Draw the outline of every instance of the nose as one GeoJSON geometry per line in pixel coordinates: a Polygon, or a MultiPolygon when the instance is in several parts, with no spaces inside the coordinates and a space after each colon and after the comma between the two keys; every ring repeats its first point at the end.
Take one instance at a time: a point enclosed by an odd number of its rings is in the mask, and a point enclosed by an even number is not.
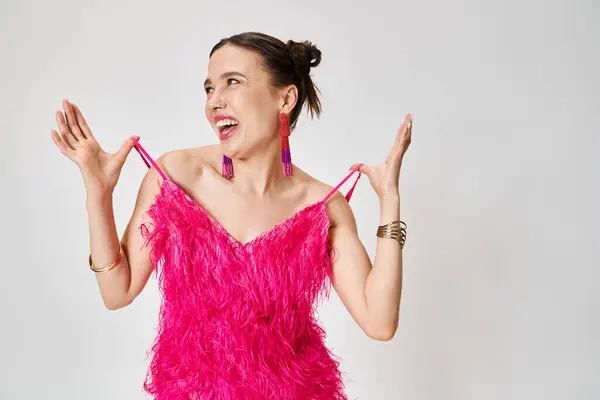
{"type": "Polygon", "coordinates": [[[211,109],[215,110],[220,108],[224,108],[226,103],[223,97],[219,91],[215,91],[208,101],[208,105],[211,109]]]}

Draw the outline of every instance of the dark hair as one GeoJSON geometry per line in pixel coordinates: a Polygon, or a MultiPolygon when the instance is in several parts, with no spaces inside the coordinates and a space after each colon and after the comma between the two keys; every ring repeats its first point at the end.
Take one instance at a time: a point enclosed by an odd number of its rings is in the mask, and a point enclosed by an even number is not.
{"type": "Polygon", "coordinates": [[[315,114],[320,117],[321,111],[321,103],[319,97],[319,90],[310,77],[310,68],[318,66],[321,60],[321,51],[309,41],[296,42],[290,39],[286,43],[276,38],[266,34],[257,32],[245,32],[221,39],[212,49],[209,55],[209,59],[215,51],[227,44],[235,45],[256,52],[261,55],[264,61],[263,65],[270,74],[272,78],[271,84],[275,87],[281,87],[292,84],[296,85],[298,89],[298,99],[296,105],[289,115],[290,130],[294,129],[300,112],[305,103],[313,119],[315,114]]]}

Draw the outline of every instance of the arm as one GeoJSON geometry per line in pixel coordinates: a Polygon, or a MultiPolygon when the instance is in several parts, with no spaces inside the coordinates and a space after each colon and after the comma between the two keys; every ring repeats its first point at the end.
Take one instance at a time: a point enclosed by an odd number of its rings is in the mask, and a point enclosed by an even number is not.
{"type": "MultiPolygon", "coordinates": [[[[344,305],[357,323],[368,336],[376,340],[390,340],[397,330],[402,287],[402,252],[400,244],[394,239],[377,238],[377,243],[375,260],[372,264],[362,243],[358,237],[356,224],[352,211],[340,194],[330,208],[334,225],[331,231],[331,241],[338,255],[333,264],[334,278],[334,287],[344,305]]],[[[399,196],[390,196],[382,199],[380,207],[380,225],[399,219],[399,196]]]]}
{"type": "MultiPolygon", "coordinates": [[[[377,238],[376,256],[373,265],[363,245],[358,237],[356,223],[351,209],[339,192],[330,206],[330,217],[332,221],[331,241],[338,255],[333,264],[334,287],[343,303],[363,331],[370,337],[377,340],[390,340],[397,331],[402,287],[402,249],[397,240],[386,238],[377,238]]],[[[412,127],[412,116],[408,115],[399,130],[392,150],[382,165],[361,167],[360,172],[367,175],[380,200],[380,226],[400,219],[399,173],[403,157],[411,141],[412,127]]]]}
{"type": "MultiPolygon", "coordinates": [[[[55,114],[60,133],[53,129],[51,131],[53,141],[62,154],[77,165],[81,171],[86,191],[86,208],[88,216],[91,253],[93,263],[97,268],[113,263],[119,253],[119,240],[115,224],[113,205],[113,192],[126,159],[134,144],[132,140],[125,140],[117,153],[109,153],[102,149],[78,106],[66,99],[62,100],[64,112],[57,110],[55,114]]],[[[144,287],[152,270],[149,258],[149,249],[144,248],[141,234],[137,228],[143,222],[145,213],[158,191],[158,172],[151,168],[141,184],[132,218],[129,222],[121,241],[126,256],[120,259],[116,267],[105,273],[95,273],[103,301],[107,308],[113,310],[123,307],[131,303],[144,287]],[[128,251],[131,249],[141,249],[141,251],[128,251]]],[[[159,157],[158,164],[163,161],[159,157]]]]}
{"type": "MultiPolygon", "coordinates": [[[[124,231],[121,241],[125,255],[120,261],[117,267],[104,274],[95,274],[105,307],[110,310],[116,310],[131,304],[144,288],[152,272],[152,267],[149,256],[150,248],[143,246],[144,241],[138,228],[142,223],[148,222],[145,214],[158,191],[158,181],[161,177],[153,167],[148,172],[141,183],[133,213],[124,231]]],[[[112,192],[105,195],[101,194],[96,195],[88,194],[86,204],[89,221],[89,227],[91,256],[95,266],[103,266],[112,262],[119,251],[119,241],[114,218],[112,192]]]]}

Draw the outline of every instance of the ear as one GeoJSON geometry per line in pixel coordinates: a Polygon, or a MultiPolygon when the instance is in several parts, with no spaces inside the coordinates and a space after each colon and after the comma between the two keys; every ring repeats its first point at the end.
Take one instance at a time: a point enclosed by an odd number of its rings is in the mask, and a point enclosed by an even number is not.
{"type": "Polygon", "coordinates": [[[298,89],[295,85],[285,86],[281,92],[281,112],[288,114],[294,109],[298,100],[298,89]]]}

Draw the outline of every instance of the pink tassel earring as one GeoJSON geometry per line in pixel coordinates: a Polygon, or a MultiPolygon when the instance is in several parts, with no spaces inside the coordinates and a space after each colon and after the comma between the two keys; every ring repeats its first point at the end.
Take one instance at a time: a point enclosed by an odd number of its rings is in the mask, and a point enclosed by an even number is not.
{"type": "Polygon", "coordinates": [[[231,179],[233,176],[233,167],[231,158],[227,157],[228,156],[223,155],[222,168],[222,176],[227,179],[231,179]]]}
{"type": "Polygon", "coordinates": [[[289,120],[288,115],[284,113],[280,113],[279,118],[281,123],[280,130],[280,134],[282,142],[282,164],[283,172],[285,176],[290,176],[293,174],[292,167],[291,153],[289,143],[290,129],[289,124],[289,120]]]}

